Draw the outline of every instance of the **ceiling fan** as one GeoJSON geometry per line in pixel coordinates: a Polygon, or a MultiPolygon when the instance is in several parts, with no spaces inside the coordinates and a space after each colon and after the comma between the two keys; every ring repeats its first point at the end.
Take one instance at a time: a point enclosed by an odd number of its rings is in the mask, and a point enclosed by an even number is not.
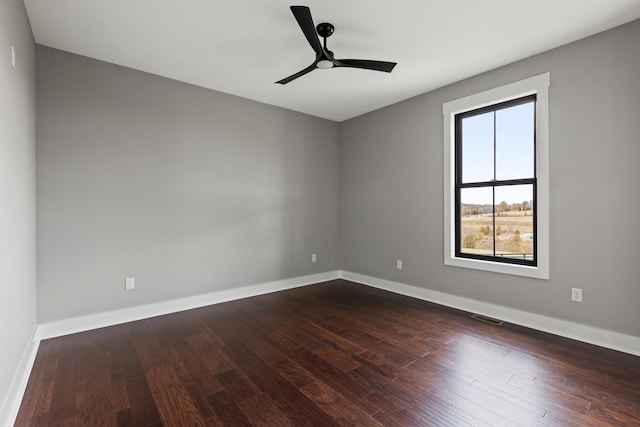
{"type": "Polygon", "coordinates": [[[305,36],[316,54],[316,59],[310,66],[290,76],[276,82],[280,84],[286,84],[312,71],[317,68],[324,69],[328,69],[336,67],[343,67],[358,68],[386,72],[390,73],[397,64],[394,62],[379,61],[373,60],[347,59],[335,59],[333,52],[327,49],[327,38],[333,34],[334,30],[334,26],[329,23],[320,23],[315,27],[312,19],[310,9],[305,6],[291,6],[290,8],[305,36]],[[323,37],[323,44],[321,44],[318,36],[323,37]]]}

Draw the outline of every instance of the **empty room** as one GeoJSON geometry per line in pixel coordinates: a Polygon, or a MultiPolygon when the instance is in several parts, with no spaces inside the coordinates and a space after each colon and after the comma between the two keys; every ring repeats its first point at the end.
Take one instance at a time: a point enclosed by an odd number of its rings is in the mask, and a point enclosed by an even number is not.
{"type": "Polygon", "coordinates": [[[0,325],[0,426],[640,426],[640,129],[640,1],[430,1],[376,2],[192,1],[2,0],[0,4],[0,325]]]}

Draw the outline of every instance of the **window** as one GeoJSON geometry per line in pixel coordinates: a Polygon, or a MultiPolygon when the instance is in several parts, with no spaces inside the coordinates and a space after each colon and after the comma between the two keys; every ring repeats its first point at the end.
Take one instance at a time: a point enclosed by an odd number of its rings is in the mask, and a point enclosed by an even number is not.
{"type": "Polygon", "coordinates": [[[548,127],[548,97],[549,73],[443,104],[445,142],[445,264],[450,265],[539,278],[548,279],[548,127]]]}
{"type": "Polygon", "coordinates": [[[454,115],[455,116],[455,256],[536,266],[536,239],[535,114],[536,94],[454,115]]]}

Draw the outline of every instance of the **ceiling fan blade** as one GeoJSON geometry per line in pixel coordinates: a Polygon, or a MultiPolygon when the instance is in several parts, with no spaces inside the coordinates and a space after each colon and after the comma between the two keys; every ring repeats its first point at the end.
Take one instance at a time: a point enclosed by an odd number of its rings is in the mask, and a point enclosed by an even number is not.
{"type": "Polygon", "coordinates": [[[322,46],[318,38],[311,14],[310,9],[305,6],[289,6],[292,12],[309,43],[318,56],[322,53],[322,46]]]}
{"type": "Polygon", "coordinates": [[[279,81],[278,81],[274,83],[282,84],[286,84],[316,69],[316,64],[315,62],[308,67],[294,74],[279,81]]]}
{"type": "Polygon", "coordinates": [[[348,59],[339,59],[334,61],[335,67],[345,67],[358,68],[379,71],[390,73],[397,64],[398,63],[392,62],[370,60],[348,59]]]}

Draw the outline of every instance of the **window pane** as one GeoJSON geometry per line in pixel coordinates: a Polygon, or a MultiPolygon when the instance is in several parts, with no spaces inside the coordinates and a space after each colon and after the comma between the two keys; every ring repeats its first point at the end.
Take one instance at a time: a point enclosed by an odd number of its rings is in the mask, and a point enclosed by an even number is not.
{"type": "Polygon", "coordinates": [[[460,223],[460,249],[462,253],[489,255],[493,256],[493,219],[492,215],[493,197],[493,192],[491,187],[483,187],[481,188],[469,188],[461,189],[460,223]]]}
{"type": "Polygon", "coordinates": [[[534,260],[534,240],[533,193],[533,185],[517,185],[513,186],[495,187],[496,207],[496,255],[500,256],[530,260],[534,260]]]}
{"type": "Polygon", "coordinates": [[[496,111],[496,179],[503,180],[534,177],[534,110],[535,104],[533,101],[528,103],[496,111]]]}
{"type": "Polygon", "coordinates": [[[493,112],[492,112],[464,118],[462,121],[462,183],[490,181],[494,179],[494,157],[493,112]]]}

